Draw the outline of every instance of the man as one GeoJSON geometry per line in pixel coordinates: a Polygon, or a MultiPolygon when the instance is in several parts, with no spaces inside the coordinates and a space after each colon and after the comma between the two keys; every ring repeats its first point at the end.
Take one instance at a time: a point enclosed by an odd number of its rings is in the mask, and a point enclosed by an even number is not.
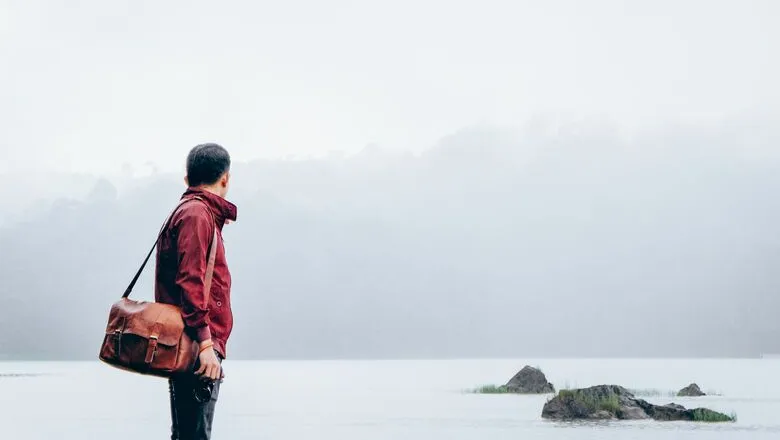
{"type": "Polygon", "coordinates": [[[221,381],[223,377],[221,363],[226,357],[226,345],[232,329],[233,321],[230,298],[231,278],[226,261],[221,231],[225,224],[237,219],[237,207],[225,199],[230,183],[230,156],[222,146],[210,143],[195,146],[187,156],[185,184],[187,188],[182,197],[183,202],[173,215],[169,227],[163,234],[157,247],[155,301],[180,306],[187,333],[199,344],[199,353],[195,371],[191,374],[178,375],[169,379],[169,392],[172,426],[171,440],[209,440],[221,381]],[[216,257],[210,291],[203,291],[208,257],[214,233],[217,239],[216,257]],[[207,394],[198,393],[205,388],[207,394]]]}

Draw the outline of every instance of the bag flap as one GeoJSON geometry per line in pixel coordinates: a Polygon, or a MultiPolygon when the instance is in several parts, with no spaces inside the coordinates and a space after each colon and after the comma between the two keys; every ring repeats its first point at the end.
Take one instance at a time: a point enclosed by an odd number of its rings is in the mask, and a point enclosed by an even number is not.
{"type": "Polygon", "coordinates": [[[145,338],[156,336],[160,345],[174,346],[179,344],[185,327],[179,309],[173,305],[155,302],[137,301],[123,298],[112,306],[106,331],[107,334],[113,334],[118,330],[122,333],[133,334],[145,338]]]}

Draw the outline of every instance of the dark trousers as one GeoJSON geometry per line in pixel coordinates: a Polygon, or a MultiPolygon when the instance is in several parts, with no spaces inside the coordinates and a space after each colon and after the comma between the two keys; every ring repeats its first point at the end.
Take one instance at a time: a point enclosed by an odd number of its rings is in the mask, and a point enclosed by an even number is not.
{"type": "Polygon", "coordinates": [[[201,379],[193,374],[184,374],[169,378],[169,390],[171,413],[171,440],[210,440],[213,420],[219,393],[219,389],[221,381],[217,381],[214,385],[211,399],[202,403],[198,402],[193,396],[193,390],[201,379]]]}

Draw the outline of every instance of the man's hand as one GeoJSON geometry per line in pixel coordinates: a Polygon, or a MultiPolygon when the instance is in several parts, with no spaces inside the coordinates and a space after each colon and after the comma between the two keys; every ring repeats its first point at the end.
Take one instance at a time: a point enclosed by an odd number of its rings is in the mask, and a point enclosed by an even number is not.
{"type": "Polygon", "coordinates": [[[218,380],[221,376],[221,365],[212,347],[208,347],[199,354],[200,367],[196,370],[195,374],[200,376],[204,379],[218,380]]]}

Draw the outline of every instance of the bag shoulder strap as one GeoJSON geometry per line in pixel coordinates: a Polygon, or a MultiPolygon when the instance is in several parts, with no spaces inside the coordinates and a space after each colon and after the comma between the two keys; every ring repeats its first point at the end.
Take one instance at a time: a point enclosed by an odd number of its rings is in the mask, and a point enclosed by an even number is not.
{"type": "MultiPolygon", "coordinates": [[[[204,201],[199,197],[195,197],[184,199],[178,204],[164,222],[160,230],[156,239],[143,262],[123,294],[121,298],[128,298],[150,258],[161,237],[170,224],[173,216],[180,207],[189,201],[195,200],[204,201]]],[[[213,272],[215,263],[217,242],[217,227],[215,222],[213,237],[211,241],[209,255],[204,282],[204,286],[206,294],[210,293],[210,288],[213,276],[213,272]]],[[[213,213],[209,212],[213,220],[213,213]]]]}
{"type": "Polygon", "coordinates": [[[217,246],[217,234],[218,234],[216,222],[210,209],[209,212],[211,214],[214,225],[214,231],[210,246],[209,255],[204,280],[204,295],[206,299],[206,304],[209,304],[210,298],[211,287],[215,263],[217,246]]]}

